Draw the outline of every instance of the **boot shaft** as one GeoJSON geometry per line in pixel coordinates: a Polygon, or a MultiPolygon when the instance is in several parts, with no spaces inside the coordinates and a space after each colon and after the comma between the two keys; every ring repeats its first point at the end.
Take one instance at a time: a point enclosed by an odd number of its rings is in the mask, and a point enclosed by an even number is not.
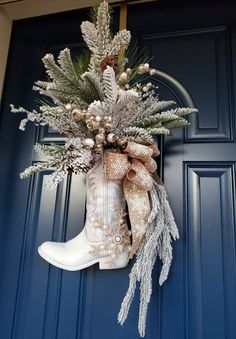
{"type": "Polygon", "coordinates": [[[107,230],[114,233],[122,222],[126,228],[127,227],[124,216],[125,208],[125,202],[121,180],[108,180],[106,177],[105,165],[102,156],[96,160],[96,164],[94,166],[87,174],[86,182],[87,192],[87,201],[86,206],[87,214],[85,228],[87,235],[88,241],[104,241],[104,236],[106,237],[107,230]]]}

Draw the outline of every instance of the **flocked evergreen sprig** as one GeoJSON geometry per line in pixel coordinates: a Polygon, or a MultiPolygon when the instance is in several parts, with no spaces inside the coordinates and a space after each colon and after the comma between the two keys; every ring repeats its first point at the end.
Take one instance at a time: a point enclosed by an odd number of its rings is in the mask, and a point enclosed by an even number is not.
{"type": "Polygon", "coordinates": [[[50,169],[54,171],[51,175],[47,185],[48,188],[52,188],[62,181],[67,173],[80,173],[87,172],[93,165],[93,159],[91,150],[83,148],[81,142],[80,138],[71,138],[66,141],[65,145],[46,145],[36,144],[34,147],[34,151],[47,157],[47,161],[39,162],[27,168],[24,172],[20,173],[21,179],[26,178],[35,173],[41,171],[50,169]]]}
{"type": "MultiPolygon", "coordinates": [[[[125,58],[118,58],[121,50],[127,50],[131,39],[130,31],[124,30],[112,35],[110,27],[110,14],[107,2],[102,2],[96,11],[93,22],[86,21],[81,24],[82,35],[90,53],[89,59],[84,53],[73,61],[69,48],[60,51],[57,62],[52,54],[47,54],[42,58],[48,77],[47,81],[36,81],[33,89],[39,92],[44,99],[38,110],[29,111],[21,107],[17,108],[11,105],[12,112],[26,113],[26,117],[21,121],[19,129],[24,130],[28,120],[39,126],[47,125],[54,130],[63,134],[70,140],[80,138],[81,146],[78,154],[74,151],[69,150],[66,145],[41,146],[41,151],[50,156],[51,160],[31,166],[22,173],[21,177],[26,177],[39,171],[49,168],[56,172],[51,176],[55,185],[69,171],[79,172],[75,164],[75,159],[77,155],[80,163],[79,168],[85,171],[89,168],[88,158],[80,155],[100,153],[107,147],[123,147],[127,141],[131,141],[146,145],[154,143],[154,135],[170,135],[173,128],[189,126],[185,116],[197,111],[193,108],[173,108],[174,101],[160,101],[156,93],[157,88],[153,86],[151,82],[143,82],[144,75],[152,76],[156,75],[156,70],[150,67],[145,58],[143,63],[137,63],[140,56],[137,46],[127,52],[125,58]],[[84,160],[84,167],[81,166],[84,160]]],[[[39,145],[35,149],[39,151],[39,145]]]]}

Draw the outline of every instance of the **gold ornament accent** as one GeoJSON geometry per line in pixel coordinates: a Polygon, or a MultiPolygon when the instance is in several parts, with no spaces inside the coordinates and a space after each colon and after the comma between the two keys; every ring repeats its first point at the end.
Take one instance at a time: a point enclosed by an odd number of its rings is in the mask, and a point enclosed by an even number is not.
{"type": "Polygon", "coordinates": [[[99,143],[97,143],[95,147],[96,154],[97,153],[99,154],[103,152],[103,145],[99,143]]]}
{"type": "Polygon", "coordinates": [[[157,72],[155,69],[151,69],[149,73],[150,73],[151,76],[155,75],[157,72]]]}
{"type": "Polygon", "coordinates": [[[109,133],[107,136],[107,141],[111,143],[114,143],[116,141],[116,137],[114,133],[109,133]]]}
{"type": "Polygon", "coordinates": [[[143,64],[142,64],[138,66],[137,71],[138,74],[142,74],[145,73],[145,68],[143,64]]]}
{"type": "Polygon", "coordinates": [[[94,120],[92,120],[93,117],[90,118],[92,119],[87,123],[87,127],[92,130],[98,130],[100,125],[99,122],[98,122],[94,120]]]}
{"type": "Polygon", "coordinates": [[[96,116],[95,119],[98,123],[99,122],[101,121],[101,117],[100,116],[96,116]]]}
{"type": "Polygon", "coordinates": [[[72,110],[72,105],[73,104],[70,103],[66,104],[65,108],[67,109],[65,110],[72,110]]]}
{"type": "Polygon", "coordinates": [[[112,117],[108,115],[106,116],[104,116],[104,122],[111,122],[112,121],[112,117]]]}
{"type": "Polygon", "coordinates": [[[126,146],[127,142],[128,142],[128,138],[123,136],[118,137],[118,140],[117,141],[120,146],[126,146]]]}
{"type": "Polygon", "coordinates": [[[105,135],[100,133],[101,134],[97,134],[95,137],[96,141],[102,143],[105,141],[105,135]]]}
{"type": "Polygon", "coordinates": [[[126,72],[122,72],[119,77],[119,81],[124,83],[127,82],[128,78],[128,74],[126,72]]]}
{"type": "Polygon", "coordinates": [[[62,107],[58,107],[57,109],[57,113],[60,114],[62,114],[64,111],[62,107]]]}
{"type": "Polygon", "coordinates": [[[85,140],[84,138],[83,144],[84,146],[89,148],[93,148],[95,144],[94,140],[91,138],[86,138],[85,140]]]}
{"type": "Polygon", "coordinates": [[[84,119],[84,113],[83,113],[78,109],[73,109],[72,114],[72,116],[74,120],[79,120],[77,121],[82,120],[84,119]]]}
{"type": "Polygon", "coordinates": [[[88,122],[91,117],[91,113],[89,112],[84,112],[85,114],[86,120],[88,120],[88,122]]]}
{"type": "Polygon", "coordinates": [[[111,123],[108,122],[104,124],[104,126],[105,130],[109,132],[110,130],[111,132],[113,128],[111,123]]]}

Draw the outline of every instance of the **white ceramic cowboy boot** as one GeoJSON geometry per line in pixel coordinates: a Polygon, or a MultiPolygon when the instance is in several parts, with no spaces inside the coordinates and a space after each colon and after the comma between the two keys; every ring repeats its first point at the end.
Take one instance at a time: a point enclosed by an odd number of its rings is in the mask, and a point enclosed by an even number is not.
{"type": "Polygon", "coordinates": [[[53,265],[60,268],[71,271],[80,270],[99,262],[99,269],[113,269],[125,267],[129,261],[130,239],[130,233],[127,226],[124,215],[125,202],[122,189],[121,182],[116,180],[107,180],[104,172],[102,158],[100,158],[95,165],[87,174],[87,202],[86,207],[87,211],[86,222],[84,228],[80,234],[74,238],[66,242],[44,242],[38,249],[40,256],[53,265]]]}

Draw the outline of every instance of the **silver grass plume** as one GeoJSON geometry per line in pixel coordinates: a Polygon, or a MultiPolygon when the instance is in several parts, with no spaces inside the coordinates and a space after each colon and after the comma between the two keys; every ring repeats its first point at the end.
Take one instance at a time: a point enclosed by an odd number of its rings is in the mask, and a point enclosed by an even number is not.
{"type": "Polygon", "coordinates": [[[140,295],[139,318],[138,327],[140,336],[145,337],[147,311],[152,291],[152,271],[158,255],[163,264],[159,279],[159,284],[162,285],[167,278],[170,268],[172,260],[172,246],[171,242],[172,238],[175,240],[179,238],[178,230],[168,201],[166,191],[164,187],[154,183],[151,193],[152,210],[148,222],[148,227],[145,239],[138,252],[135,264],[134,265],[129,276],[129,287],[121,305],[120,311],[118,315],[118,322],[123,325],[128,315],[129,309],[133,299],[138,281],[140,284],[140,295]]]}

